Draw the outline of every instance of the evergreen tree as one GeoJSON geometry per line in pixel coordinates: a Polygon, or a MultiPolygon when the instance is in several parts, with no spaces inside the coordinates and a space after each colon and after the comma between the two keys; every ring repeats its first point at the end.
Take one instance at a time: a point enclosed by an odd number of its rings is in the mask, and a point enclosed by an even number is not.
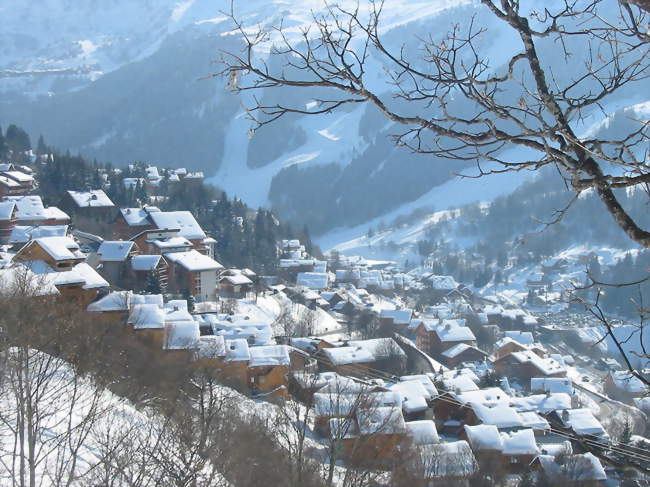
{"type": "Polygon", "coordinates": [[[8,145],[7,147],[6,142],[1,126],[0,128],[0,160],[7,157],[8,151],[8,145]]]}
{"type": "Polygon", "coordinates": [[[37,142],[37,146],[36,153],[40,155],[49,153],[49,150],[44,141],[43,135],[39,135],[38,141],[37,142]]]}
{"type": "Polygon", "coordinates": [[[145,291],[150,294],[161,294],[162,290],[158,271],[154,269],[154,270],[148,273],[147,278],[146,284],[145,291]]]}
{"type": "Polygon", "coordinates": [[[12,150],[15,154],[31,150],[31,142],[29,136],[23,129],[16,126],[12,124],[7,129],[5,137],[6,143],[11,151],[12,150]]]}

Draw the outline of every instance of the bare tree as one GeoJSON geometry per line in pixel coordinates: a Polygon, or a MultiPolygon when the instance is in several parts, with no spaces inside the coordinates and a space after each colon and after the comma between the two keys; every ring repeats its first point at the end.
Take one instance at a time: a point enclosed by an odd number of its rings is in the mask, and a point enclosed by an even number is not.
{"type": "MultiPolygon", "coordinates": [[[[617,2],[610,0],[565,1],[537,9],[525,8],[519,0],[480,0],[484,10],[517,39],[506,61],[494,66],[489,54],[491,32],[472,18],[454,25],[444,37],[417,39],[416,53],[406,45],[393,49],[384,43],[381,20],[383,1],[369,0],[367,8],[346,9],[328,4],[324,14],[313,17],[313,23],[296,41],[281,25],[267,30],[253,30],[231,14],[245,45],[241,52],[224,52],[223,60],[230,87],[238,92],[257,91],[286,87],[317,95],[314,103],[307,104],[296,96],[289,97],[296,103],[263,104],[257,96],[248,111],[256,129],[290,114],[315,115],[330,113],[346,105],[371,103],[388,119],[406,129],[394,136],[397,144],[418,152],[453,161],[475,162],[479,175],[555,167],[576,195],[587,189],[593,189],[617,224],[635,242],[650,248],[650,234],[621,205],[614,189],[648,186],[650,175],[647,164],[648,122],[630,119],[630,128],[617,136],[579,135],[578,128],[592,113],[602,111],[617,92],[632,88],[647,90],[648,60],[647,1],[617,2]],[[377,58],[385,71],[385,90],[377,89],[376,71],[370,66],[377,58]],[[512,160],[504,155],[503,148],[520,147],[521,160],[512,160]]],[[[558,211],[559,219],[568,207],[558,211]]]]}

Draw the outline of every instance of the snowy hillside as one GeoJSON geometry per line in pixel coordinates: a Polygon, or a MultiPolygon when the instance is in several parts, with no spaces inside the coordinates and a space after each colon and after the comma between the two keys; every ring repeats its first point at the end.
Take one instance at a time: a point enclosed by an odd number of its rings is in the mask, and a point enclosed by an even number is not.
{"type": "MultiPolygon", "coordinates": [[[[93,1],[47,0],[42,2],[5,1],[0,8],[0,42],[6,47],[0,53],[0,126],[14,123],[23,127],[35,138],[42,133],[49,144],[120,166],[138,160],[169,166],[183,166],[204,171],[213,183],[252,206],[270,206],[298,225],[308,222],[311,233],[322,235],[322,247],[329,248],[365,234],[370,227],[388,226],[396,219],[417,212],[426,214],[477,201],[487,201],[512,190],[528,177],[525,173],[479,180],[461,180],[452,173],[473,170],[462,164],[450,165],[448,161],[415,154],[393,146],[390,136],[401,131],[370,106],[360,105],[318,117],[296,116],[260,129],[250,138],[245,108],[253,103],[226,90],[223,78],[206,78],[220,68],[211,62],[223,51],[237,51],[242,45],[223,11],[229,8],[228,0],[170,0],[131,2],[119,0],[97,6],[93,1]]],[[[511,34],[473,0],[393,0],[384,5],[382,25],[387,43],[395,48],[406,42],[406,48],[418,52],[418,37],[443,34],[453,24],[473,17],[491,32],[479,41],[495,70],[515,46],[511,34]]],[[[236,14],[249,27],[275,25],[281,20],[289,36],[297,35],[326,4],[321,0],[256,0],[235,3],[236,14]]],[[[586,115],[580,132],[625,126],[626,117],[610,117],[596,112],[586,115]]],[[[643,90],[623,91],[603,107],[609,113],[648,100],[643,90]]],[[[372,53],[367,83],[379,91],[387,89],[380,64],[372,53]]],[[[268,102],[296,98],[296,91],[258,92],[268,102]]],[[[553,59],[554,44],[541,42],[540,52],[553,59]]],[[[301,93],[300,102],[308,106],[318,93],[301,93]]],[[[358,3],[352,0],[337,3],[345,8],[358,3]]],[[[524,156],[520,151],[508,155],[513,161],[524,156]]],[[[406,235],[390,239],[398,241],[413,237],[406,235]]],[[[570,70],[558,70],[564,76],[572,76],[570,70]]]]}

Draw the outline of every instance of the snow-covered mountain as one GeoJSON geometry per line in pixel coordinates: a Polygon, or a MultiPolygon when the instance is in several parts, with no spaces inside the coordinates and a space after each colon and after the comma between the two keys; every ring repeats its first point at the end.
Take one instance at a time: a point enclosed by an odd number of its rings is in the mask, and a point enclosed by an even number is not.
{"type": "MultiPolygon", "coordinates": [[[[323,241],[328,247],[365,233],[368,228],[418,210],[425,213],[496,196],[515,188],[526,177],[522,175],[472,182],[452,177],[452,171],[470,170],[394,147],[388,136],[397,130],[370,106],[359,105],[322,117],[296,116],[257,131],[252,138],[247,135],[251,126],[243,108],[251,103],[226,90],[223,78],[205,78],[220,69],[212,61],[222,52],[240,49],[240,40],[223,12],[230,8],[230,0],[114,0],[106,3],[93,0],[44,0],[40,2],[5,0],[0,10],[0,72],[0,124],[17,123],[36,136],[42,133],[49,144],[120,165],[139,159],[168,166],[185,166],[205,171],[216,184],[252,205],[274,206],[286,219],[309,223],[312,233],[327,234],[323,241]]],[[[451,24],[474,17],[492,32],[481,40],[495,67],[505,59],[512,41],[509,33],[472,0],[391,0],[384,5],[383,22],[386,42],[395,47],[410,39],[407,48],[417,49],[417,36],[446,32],[451,24]]],[[[281,19],[289,35],[296,35],[324,5],[323,0],[248,0],[235,2],[235,13],[250,26],[276,24],[281,19]]],[[[611,112],[647,100],[647,95],[640,90],[622,94],[610,108],[611,112]]],[[[301,95],[288,90],[259,94],[270,102],[301,95]]],[[[383,74],[375,59],[371,83],[381,91],[383,74]]],[[[344,7],[356,5],[356,0],[342,0],[337,3],[344,7]]],[[[589,122],[595,125],[604,121],[601,114],[589,122]]],[[[513,160],[523,156],[518,152],[511,152],[513,160]]],[[[304,102],[309,104],[310,94],[305,93],[304,102]]]]}

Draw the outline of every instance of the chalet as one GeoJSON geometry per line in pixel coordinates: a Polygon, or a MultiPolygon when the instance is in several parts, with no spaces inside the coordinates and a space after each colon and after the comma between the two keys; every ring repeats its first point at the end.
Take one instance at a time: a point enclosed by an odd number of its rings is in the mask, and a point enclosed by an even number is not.
{"type": "MultiPolygon", "coordinates": [[[[431,389],[427,389],[420,380],[401,380],[388,388],[397,394],[401,397],[402,408],[405,419],[410,420],[419,420],[430,419],[431,415],[430,405],[436,394],[432,394],[431,389]]],[[[430,386],[435,390],[435,386],[429,381],[430,386]]]]}
{"type": "Polygon", "coordinates": [[[126,324],[132,308],[137,304],[156,304],[162,307],[163,303],[162,295],[139,295],[129,291],[116,291],[106,295],[89,304],[86,311],[100,314],[117,324],[126,324]]]}
{"type": "Polygon", "coordinates": [[[13,196],[26,194],[28,191],[19,182],[0,173],[0,197],[5,196],[13,196]]]}
{"type": "Polygon", "coordinates": [[[571,379],[566,377],[562,378],[545,378],[531,378],[530,385],[530,389],[532,394],[538,393],[542,394],[547,393],[553,394],[554,393],[564,393],[573,396],[575,392],[571,379]]]}
{"type": "Polygon", "coordinates": [[[327,272],[298,272],[296,276],[296,286],[303,286],[309,289],[315,290],[319,290],[326,289],[329,285],[329,276],[327,272]]]}
{"type": "Polygon", "coordinates": [[[417,420],[415,421],[410,421],[406,422],[407,436],[407,440],[410,445],[417,447],[425,445],[431,445],[440,443],[440,439],[434,422],[430,420],[417,420]]]}
{"type": "Polygon", "coordinates": [[[0,177],[5,177],[10,179],[18,183],[21,190],[20,194],[26,194],[33,190],[34,186],[34,177],[30,174],[25,173],[21,171],[15,170],[11,170],[0,172],[0,177]]]}
{"type": "Polygon", "coordinates": [[[342,346],[321,349],[316,355],[322,369],[336,372],[342,375],[350,375],[358,377],[368,376],[370,369],[377,370],[387,370],[398,371],[403,368],[406,361],[406,354],[392,338],[379,338],[367,340],[352,340],[343,342],[342,346]]]}
{"type": "Polygon", "coordinates": [[[220,296],[234,298],[242,298],[244,297],[253,290],[253,281],[241,271],[233,269],[231,269],[221,273],[218,283],[218,292],[220,296]]]}
{"type": "Polygon", "coordinates": [[[287,392],[288,382],[288,374],[290,366],[289,348],[285,345],[268,345],[264,346],[249,347],[250,359],[247,370],[249,387],[253,393],[271,394],[275,396],[285,396],[287,392]]]}
{"type": "MultiPolygon", "coordinates": [[[[372,406],[368,408],[360,408],[356,410],[354,428],[347,430],[342,443],[344,455],[351,462],[355,464],[375,464],[392,460],[400,446],[405,443],[408,431],[401,410],[398,406],[372,406]]],[[[333,435],[337,435],[339,428],[330,428],[333,435]]]]}
{"type": "Polygon", "coordinates": [[[39,238],[50,237],[64,237],[68,236],[68,225],[37,226],[28,226],[16,225],[12,229],[7,242],[10,245],[15,249],[19,249],[31,240],[39,238]]]}
{"type": "Polygon", "coordinates": [[[473,333],[468,327],[464,326],[464,320],[440,320],[436,322],[422,321],[415,330],[417,348],[434,357],[440,357],[441,353],[450,348],[461,343],[472,346],[476,346],[476,338],[473,333]]]}
{"type": "Polygon", "coordinates": [[[448,367],[453,368],[462,363],[467,362],[483,362],[487,359],[488,355],[487,353],[476,347],[465,343],[459,343],[444,351],[440,354],[442,359],[443,359],[448,367]]]}
{"type": "Polygon", "coordinates": [[[188,183],[186,184],[200,185],[204,179],[204,173],[199,171],[195,172],[187,172],[183,178],[183,182],[188,183]]]}
{"type": "Polygon", "coordinates": [[[132,328],[136,335],[150,342],[153,347],[158,349],[162,348],[165,338],[165,315],[163,310],[162,303],[143,303],[134,305],[131,309],[127,322],[132,328]]]}
{"type": "Polygon", "coordinates": [[[251,346],[256,346],[269,345],[273,344],[273,331],[269,323],[252,322],[244,319],[240,320],[232,320],[233,316],[219,315],[212,313],[205,313],[194,316],[199,323],[204,335],[219,335],[228,340],[243,339],[251,346]]]}
{"type": "Polygon", "coordinates": [[[135,236],[146,230],[153,229],[154,225],[149,218],[148,212],[146,208],[127,208],[123,209],[120,209],[112,224],[112,229],[113,237],[119,239],[130,239],[135,236]]]}
{"type": "Polygon", "coordinates": [[[185,238],[191,242],[195,250],[210,257],[214,257],[214,248],[215,240],[207,236],[190,211],[180,211],[164,212],[150,206],[148,210],[149,217],[156,229],[163,230],[167,230],[174,229],[178,231],[178,236],[185,238]]]}
{"type": "Polygon", "coordinates": [[[185,238],[178,235],[178,230],[174,229],[163,230],[155,229],[148,229],[141,232],[131,238],[137,245],[141,252],[148,254],[154,254],[163,255],[167,253],[190,251],[193,247],[191,242],[185,238]]]}
{"type": "Polygon", "coordinates": [[[565,365],[550,357],[543,358],[529,350],[524,352],[514,352],[496,359],[494,363],[494,370],[498,375],[518,378],[524,383],[529,383],[532,378],[542,377],[544,378],[555,377],[559,378],[566,377],[567,370],[565,365]]]}
{"type": "Polygon", "coordinates": [[[81,252],[79,246],[72,238],[66,237],[46,237],[36,239],[31,241],[19,250],[15,257],[16,261],[26,262],[42,261],[51,267],[57,270],[70,270],[77,264],[85,262],[87,256],[81,252]]]}
{"type": "Polygon", "coordinates": [[[145,290],[150,279],[157,279],[160,286],[161,292],[166,292],[168,283],[168,264],[166,259],[160,255],[135,255],[130,260],[130,276],[129,280],[135,290],[145,290]]]}
{"type": "Polygon", "coordinates": [[[126,287],[128,276],[128,260],[138,254],[138,249],[132,241],[103,241],[97,251],[98,270],[101,275],[110,282],[121,287],[126,287]]]}
{"type": "Polygon", "coordinates": [[[78,224],[81,221],[107,223],[113,221],[117,211],[113,203],[102,189],[97,190],[81,191],[67,191],[60,204],[61,208],[75,218],[78,224]]]}
{"type": "Polygon", "coordinates": [[[607,395],[614,399],[631,403],[634,398],[638,398],[646,396],[648,391],[648,386],[640,379],[629,372],[630,371],[609,371],[605,379],[604,390],[607,395]]]}
{"type": "Polygon", "coordinates": [[[380,313],[380,321],[381,327],[385,330],[393,332],[403,332],[407,331],[413,315],[413,309],[396,309],[392,310],[382,309],[380,313]]]}
{"type": "MultiPolygon", "coordinates": [[[[510,396],[501,389],[496,387],[477,390],[472,390],[464,392],[452,391],[447,391],[434,399],[432,405],[435,420],[439,431],[444,429],[453,433],[459,432],[464,424],[477,425],[488,419],[488,424],[492,424],[488,418],[502,419],[511,423],[515,420],[517,424],[508,428],[521,426],[521,419],[512,420],[513,414],[509,411],[500,417],[489,411],[480,410],[479,413],[485,413],[482,417],[476,414],[476,405],[484,408],[509,407],[510,396]]],[[[504,422],[501,427],[506,427],[504,422]]]]}
{"type": "Polygon", "coordinates": [[[5,244],[9,242],[9,238],[16,223],[16,204],[12,201],[0,201],[0,245],[5,244]]]}
{"type": "Polygon", "coordinates": [[[337,283],[349,283],[358,286],[361,279],[361,274],[359,269],[337,269],[335,273],[335,278],[337,283]]]}
{"type": "Polygon", "coordinates": [[[184,362],[189,361],[194,359],[199,349],[199,339],[200,335],[198,323],[191,319],[189,320],[182,320],[167,322],[165,323],[163,349],[168,357],[184,362]]]}
{"type": "Polygon", "coordinates": [[[606,442],[609,440],[609,436],[599,421],[594,417],[592,411],[586,408],[580,408],[578,409],[569,409],[552,411],[549,416],[549,420],[553,423],[559,424],[561,429],[577,436],[586,436],[595,441],[601,441],[606,442]]]}
{"type": "Polygon", "coordinates": [[[246,339],[234,339],[232,340],[225,340],[225,345],[226,353],[221,371],[227,384],[231,385],[241,391],[248,392],[248,365],[250,361],[250,349],[246,339]]]}
{"type": "Polygon", "coordinates": [[[479,425],[464,425],[462,434],[459,436],[466,439],[476,459],[481,466],[496,470],[496,467],[502,463],[503,448],[503,440],[499,431],[496,426],[487,424],[479,425]]]}
{"type": "Polygon", "coordinates": [[[16,207],[16,225],[29,226],[45,226],[66,225],[70,223],[70,216],[56,207],[45,207],[40,196],[32,195],[25,196],[7,197],[3,201],[11,201],[15,203],[16,207]]]}
{"type": "Polygon", "coordinates": [[[507,337],[505,337],[496,342],[493,356],[496,360],[515,352],[530,352],[534,353],[542,358],[546,356],[546,351],[538,344],[525,345],[514,339],[507,337]]]}
{"type": "Polygon", "coordinates": [[[574,486],[579,486],[590,485],[588,486],[606,485],[607,475],[599,459],[591,453],[579,454],[563,455],[559,458],[551,455],[540,455],[534,460],[533,464],[552,485],[574,486]]]}
{"type": "Polygon", "coordinates": [[[177,252],[165,254],[165,258],[169,263],[168,285],[171,291],[183,294],[191,295],[204,301],[214,300],[216,296],[217,278],[218,271],[223,270],[223,266],[209,256],[200,253],[195,250],[191,250],[187,252],[177,252]]]}

